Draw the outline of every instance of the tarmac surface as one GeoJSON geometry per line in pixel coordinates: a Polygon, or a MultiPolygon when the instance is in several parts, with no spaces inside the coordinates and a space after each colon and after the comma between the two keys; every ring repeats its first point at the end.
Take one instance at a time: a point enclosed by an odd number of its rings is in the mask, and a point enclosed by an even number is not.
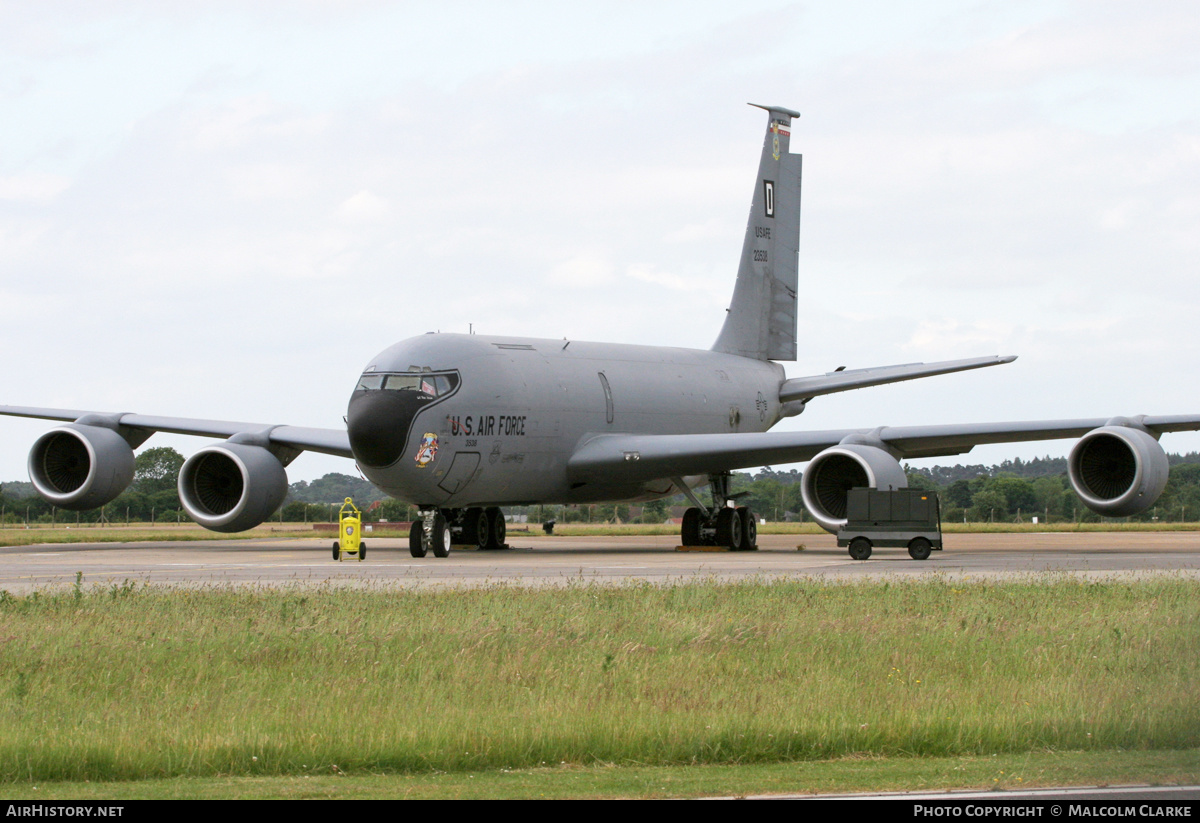
{"type": "Polygon", "coordinates": [[[613,584],[804,577],[843,581],[867,578],[912,579],[933,575],[959,580],[1004,578],[1023,575],[1062,574],[1092,578],[1134,578],[1167,573],[1200,580],[1200,532],[1027,533],[1023,534],[946,534],[946,548],[925,561],[913,561],[904,549],[877,549],[868,561],[853,561],[831,535],[760,535],[758,552],[676,552],[677,536],[561,537],[510,533],[510,550],[486,552],[455,549],[448,558],[412,558],[406,539],[368,539],[365,560],[332,560],[330,538],[55,544],[0,548],[0,589],[16,594],[73,585],[79,572],[85,587],[139,583],[180,587],[326,585],[394,588],[476,586],[498,584],[536,586],[581,583],[613,584]]]}

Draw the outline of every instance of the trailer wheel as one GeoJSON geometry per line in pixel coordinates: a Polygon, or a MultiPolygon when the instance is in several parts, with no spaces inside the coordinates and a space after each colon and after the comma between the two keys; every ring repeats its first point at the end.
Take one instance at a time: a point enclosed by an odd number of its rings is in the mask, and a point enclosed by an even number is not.
{"type": "Polygon", "coordinates": [[[855,537],[849,544],[849,554],[852,559],[859,560],[866,560],[871,556],[872,550],[872,544],[870,540],[864,537],[855,537]]]}
{"type": "Polygon", "coordinates": [[[336,561],[340,560],[340,544],[338,541],[334,541],[332,545],[332,558],[336,561]]]}
{"type": "Polygon", "coordinates": [[[358,554],[358,561],[364,560],[367,548],[365,541],[360,543],[358,554]]]}
{"type": "Polygon", "coordinates": [[[908,551],[911,557],[915,560],[924,560],[928,559],[931,553],[932,546],[928,539],[921,537],[917,537],[910,541],[908,545],[908,551]]]}

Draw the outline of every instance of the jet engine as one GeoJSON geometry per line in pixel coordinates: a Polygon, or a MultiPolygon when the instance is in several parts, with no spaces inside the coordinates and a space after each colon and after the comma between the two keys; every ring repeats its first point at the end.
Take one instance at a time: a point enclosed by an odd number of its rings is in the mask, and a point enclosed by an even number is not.
{"type": "Polygon", "coordinates": [[[1123,425],[1106,425],[1085,434],[1071,451],[1068,461],[1069,480],[1081,501],[1095,512],[1105,516],[1120,517],[1138,514],[1148,509],[1158,499],[1168,481],[1169,465],[1164,451],[1155,438],[1141,429],[1123,425]]]}
{"type": "Polygon", "coordinates": [[[280,460],[266,448],[260,446],[226,442],[204,448],[192,455],[181,468],[178,480],[178,489],[182,506],[195,521],[206,528],[220,532],[239,532],[263,523],[285,500],[288,487],[286,472],[280,460]]]}
{"type": "Polygon", "coordinates": [[[801,492],[805,506],[822,528],[835,533],[846,520],[848,490],[858,487],[887,490],[907,488],[907,476],[896,458],[878,446],[852,443],[843,443],[820,452],[812,459],[802,477],[801,492]]]}
{"type": "Polygon", "coordinates": [[[69,423],[43,434],[34,444],[29,454],[28,467],[31,480],[39,495],[55,506],[71,510],[85,510],[99,507],[113,500],[132,482],[134,471],[134,456],[130,443],[113,429],[99,426],[69,423]]]}

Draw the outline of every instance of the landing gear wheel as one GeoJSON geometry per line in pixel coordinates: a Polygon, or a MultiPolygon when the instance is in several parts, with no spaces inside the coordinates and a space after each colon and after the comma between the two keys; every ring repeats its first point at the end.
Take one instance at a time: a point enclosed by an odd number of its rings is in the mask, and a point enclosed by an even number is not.
{"type": "Polygon", "coordinates": [[[742,529],[742,541],[739,549],[745,551],[750,551],[757,550],[757,521],[753,512],[747,507],[739,507],[736,510],[741,521],[742,529]]]}
{"type": "Polygon", "coordinates": [[[367,546],[365,542],[360,542],[358,554],[358,560],[362,561],[365,557],[367,549],[367,546]]]}
{"type": "Polygon", "coordinates": [[[871,556],[872,550],[872,544],[869,539],[862,537],[852,539],[849,545],[849,554],[852,559],[859,560],[866,560],[871,556]]]}
{"type": "Polygon", "coordinates": [[[506,542],[506,523],[502,512],[499,507],[488,507],[485,512],[489,522],[488,537],[486,548],[496,550],[505,548],[506,542]]]}
{"type": "Polygon", "coordinates": [[[490,522],[484,509],[476,507],[466,509],[463,518],[463,529],[462,542],[481,550],[489,549],[490,522]]]}
{"type": "Polygon", "coordinates": [[[700,509],[693,507],[689,507],[685,512],[682,519],[681,534],[681,542],[683,546],[697,546],[702,545],[700,530],[702,517],[700,509]]]}
{"type": "Polygon", "coordinates": [[[444,515],[439,513],[434,516],[432,535],[432,549],[435,557],[444,558],[449,556],[452,543],[452,533],[444,515]]]}
{"type": "Polygon", "coordinates": [[[332,559],[339,562],[341,553],[340,550],[340,544],[338,541],[334,541],[332,545],[332,559]]]}
{"type": "Polygon", "coordinates": [[[425,545],[423,525],[422,521],[418,519],[413,522],[410,529],[409,540],[410,554],[416,558],[422,558],[426,556],[428,549],[425,545]]]}
{"type": "Polygon", "coordinates": [[[910,541],[908,545],[908,551],[912,559],[917,560],[927,560],[931,553],[932,548],[931,543],[928,539],[921,537],[917,537],[910,541]]]}
{"type": "Polygon", "coordinates": [[[743,535],[742,520],[736,509],[724,508],[718,512],[716,523],[716,544],[736,551],[742,547],[743,535]]]}

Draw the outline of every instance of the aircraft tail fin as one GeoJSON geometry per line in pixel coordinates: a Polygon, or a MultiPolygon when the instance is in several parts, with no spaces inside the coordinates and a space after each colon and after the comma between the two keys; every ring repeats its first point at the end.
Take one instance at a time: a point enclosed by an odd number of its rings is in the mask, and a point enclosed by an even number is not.
{"type": "Polygon", "coordinates": [[[751,104],[768,111],[769,117],[734,293],[724,324],[712,350],[763,360],[796,360],[798,257],[802,155],[789,153],[791,122],[799,113],[788,109],[751,104]]]}

